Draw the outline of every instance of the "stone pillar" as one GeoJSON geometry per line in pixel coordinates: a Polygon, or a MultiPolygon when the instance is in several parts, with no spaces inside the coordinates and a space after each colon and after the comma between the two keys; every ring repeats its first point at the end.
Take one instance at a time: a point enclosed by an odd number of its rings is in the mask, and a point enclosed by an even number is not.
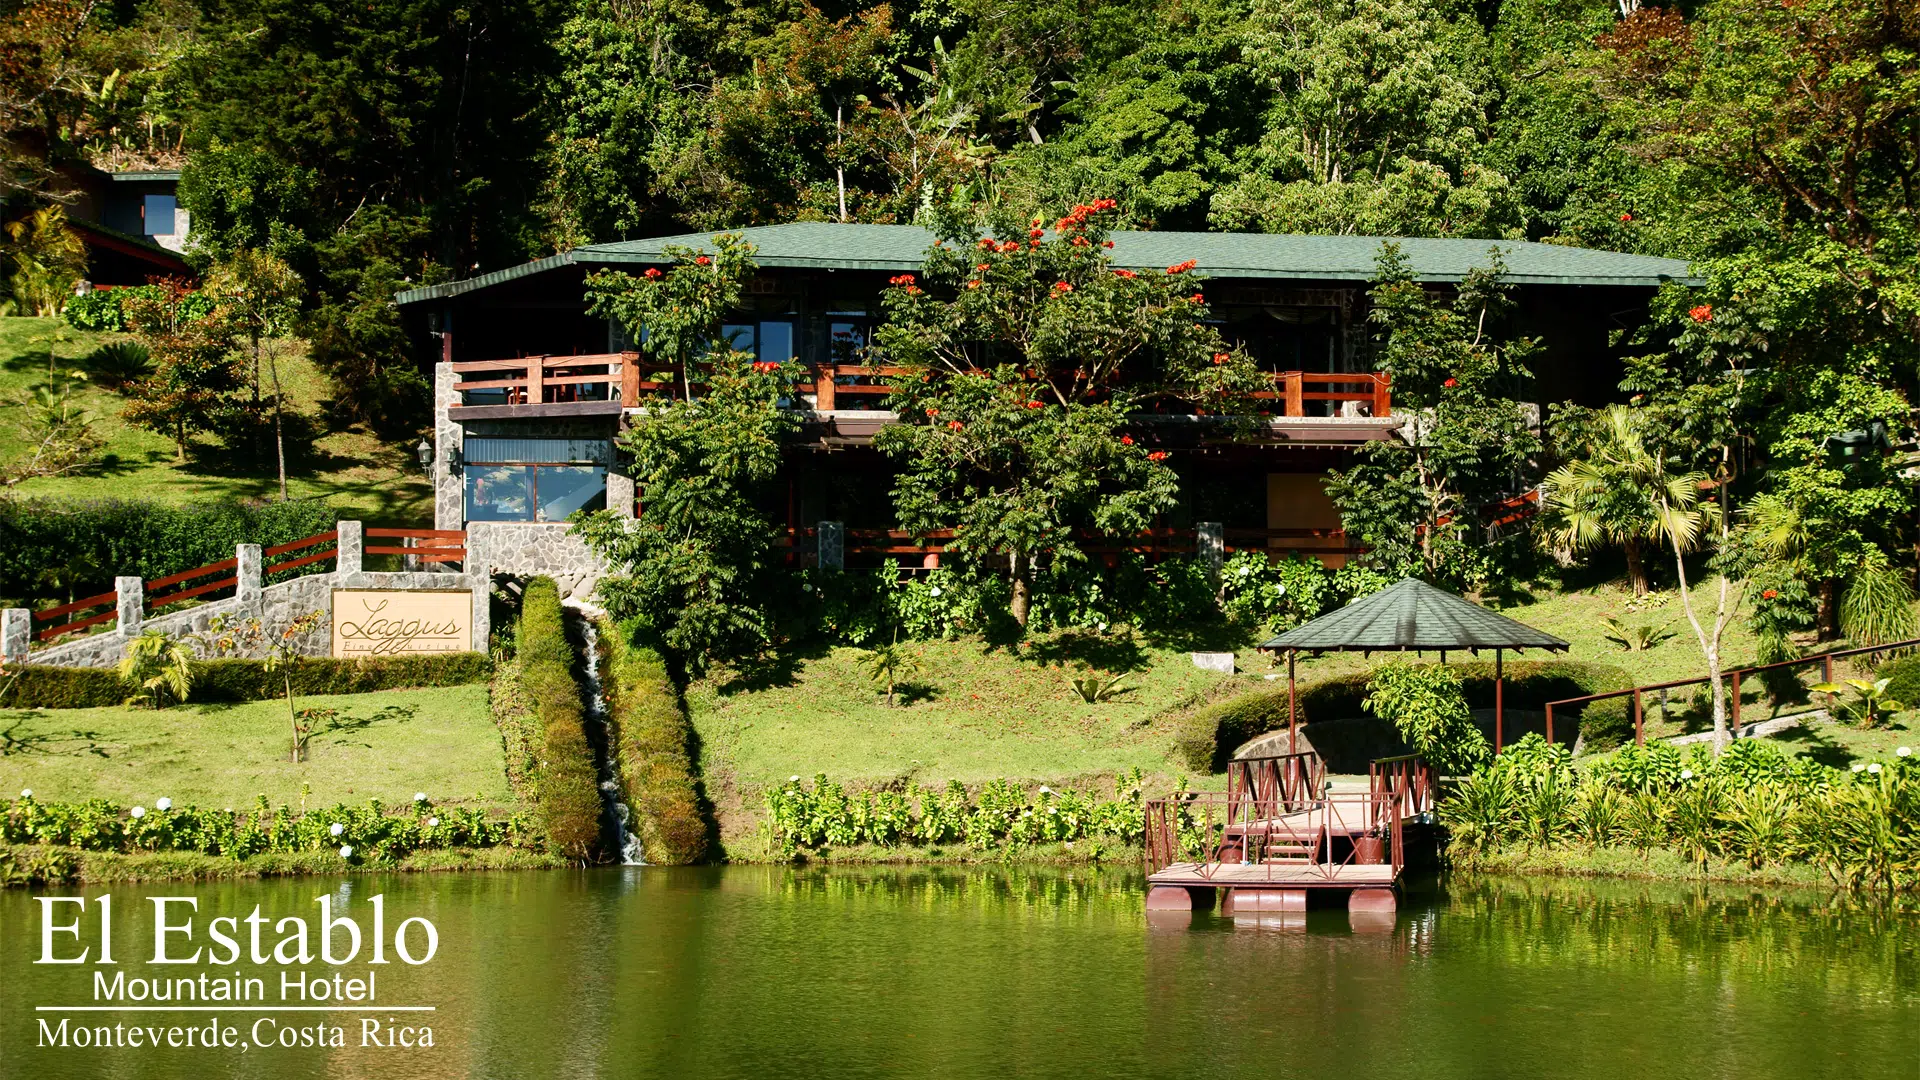
{"type": "Polygon", "coordinates": [[[1224,528],[1222,522],[1197,522],[1196,529],[1196,554],[1206,570],[1210,583],[1218,590],[1221,585],[1221,576],[1224,563],[1224,528]]]}
{"type": "Polygon", "coordinates": [[[123,576],[115,578],[115,588],[118,595],[118,631],[125,638],[137,637],[140,633],[144,614],[144,586],[141,578],[134,576],[123,576]]]}
{"type": "Polygon", "coordinates": [[[263,577],[263,561],[261,544],[242,544],[236,546],[236,599],[244,608],[257,615],[262,603],[263,577]]]}
{"type": "Polygon", "coordinates": [[[464,480],[461,462],[464,448],[464,429],[450,414],[450,408],[460,403],[458,383],[451,363],[442,362],[435,365],[434,422],[435,459],[429,473],[434,490],[434,529],[457,530],[464,527],[464,480]]]}
{"type": "Polygon", "coordinates": [[[844,523],[837,521],[819,521],[816,525],[817,553],[817,566],[822,569],[844,569],[844,523]]]}
{"type": "Polygon", "coordinates": [[[491,580],[490,567],[483,563],[476,563],[470,557],[466,564],[467,579],[472,583],[472,638],[471,647],[473,651],[489,652],[491,580]]]}
{"type": "Polygon", "coordinates": [[[610,467],[607,476],[607,505],[614,515],[621,518],[631,519],[635,517],[636,486],[633,477],[616,472],[610,467]]]}
{"type": "Polygon", "coordinates": [[[28,663],[31,646],[31,610],[22,608],[8,608],[0,612],[0,656],[9,666],[28,663]]]}
{"type": "Polygon", "coordinates": [[[364,549],[364,535],[362,522],[342,520],[337,523],[337,547],[336,572],[341,575],[356,574],[362,572],[364,549]]]}

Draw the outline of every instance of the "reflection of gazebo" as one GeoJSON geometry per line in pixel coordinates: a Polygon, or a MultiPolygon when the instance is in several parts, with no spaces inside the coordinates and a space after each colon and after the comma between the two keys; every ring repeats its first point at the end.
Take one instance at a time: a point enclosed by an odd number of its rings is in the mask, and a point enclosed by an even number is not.
{"type": "Polygon", "coordinates": [[[1503,652],[1531,648],[1566,651],[1568,642],[1409,577],[1389,587],[1260,644],[1260,651],[1287,652],[1289,692],[1289,753],[1294,752],[1298,733],[1295,661],[1298,652],[1357,651],[1438,651],[1443,664],[1448,650],[1495,650],[1495,751],[1502,743],[1504,703],[1503,652]]]}

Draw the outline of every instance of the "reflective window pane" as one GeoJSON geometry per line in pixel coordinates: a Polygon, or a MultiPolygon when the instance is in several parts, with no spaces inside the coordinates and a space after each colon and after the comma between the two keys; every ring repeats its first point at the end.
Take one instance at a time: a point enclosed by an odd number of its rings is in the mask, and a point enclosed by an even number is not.
{"type": "Polygon", "coordinates": [[[721,331],[721,344],[736,351],[757,354],[754,326],[749,324],[725,324],[721,331]]]}
{"type": "Polygon", "coordinates": [[[839,364],[857,364],[863,361],[867,340],[865,326],[859,323],[834,321],[830,325],[830,361],[839,364]]]}
{"type": "Polygon", "coordinates": [[[596,466],[547,466],[538,469],[539,520],[551,522],[565,521],[575,511],[605,508],[606,469],[596,466]]]}
{"type": "Polygon", "coordinates": [[[774,362],[785,362],[795,358],[793,323],[789,321],[767,321],[759,324],[759,346],[758,359],[774,362]]]}
{"type": "Polygon", "coordinates": [[[533,521],[533,469],[525,466],[492,466],[470,465],[465,468],[466,491],[466,518],[470,521],[533,521]]]}

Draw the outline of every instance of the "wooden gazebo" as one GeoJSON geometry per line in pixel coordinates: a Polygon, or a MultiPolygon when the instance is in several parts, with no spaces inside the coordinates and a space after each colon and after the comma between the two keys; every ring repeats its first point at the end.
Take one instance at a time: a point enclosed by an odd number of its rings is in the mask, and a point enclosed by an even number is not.
{"type": "Polygon", "coordinates": [[[1289,753],[1296,751],[1298,722],[1295,662],[1298,652],[1314,654],[1332,651],[1393,651],[1438,652],[1444,664],[1447,651],[1492,649],[1495,657],[1495,753],[1503,741],[1504,695],[1503,652],[1537,648],[1552,651],[1567,651],[1570,643],[1411,577],[1381,591],[1263,642],[1260,651],[1287,653],[1289,698],[1289,753]]]}

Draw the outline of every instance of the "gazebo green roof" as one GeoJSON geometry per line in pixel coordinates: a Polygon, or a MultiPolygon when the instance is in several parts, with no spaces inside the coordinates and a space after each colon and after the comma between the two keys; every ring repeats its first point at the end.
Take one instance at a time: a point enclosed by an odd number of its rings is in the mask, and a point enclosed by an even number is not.
{"type": "MultiPolygon", "coordinates": [[[[1255,278],[1365,282],[1374,276],[1376,259],[1384,242],[1398,243],[1416,279],[1428,282],[1458,282],[1473,268],[1487,266],[1489,249],[1499,247],[1505,264],[1504,280],[1515,284],[1657,286],[1670,280],[1691,281],[1688,264],[1682,260],[1561,245],[1507,240],[1151,231],[1113,232],[1113,261],[1124,268],[1151,269],[1193,259],[1197,270],[1210,278],[1255,278]]],[[[733,230],[756,246],[756,260],[762,267],[899,273],[919,269],[936,235],[913,225],[801,222],[733,230]]],[[[408,290],[397,295],[398,304],[445,298],[570,265],[588,267],[664,264],[667,245],[711,250],[715,231],[586,245],[547,258],[453,282],[408,290]]]]}
{"type": "Polygon", "coordinates": [[[1517,650],[1532,648],[1567,650],[1567,641],[1475,604],[1417,579],[1407,578],[1381,591],[1268,640],[1258,647],[1263,650],[1315,652],[1330,651],[1461,650],[1486,649],[1517,650]]]}

